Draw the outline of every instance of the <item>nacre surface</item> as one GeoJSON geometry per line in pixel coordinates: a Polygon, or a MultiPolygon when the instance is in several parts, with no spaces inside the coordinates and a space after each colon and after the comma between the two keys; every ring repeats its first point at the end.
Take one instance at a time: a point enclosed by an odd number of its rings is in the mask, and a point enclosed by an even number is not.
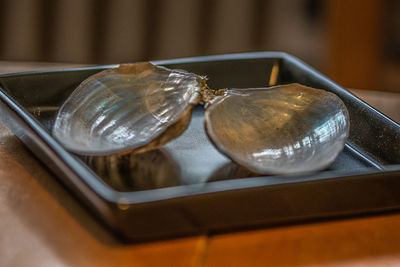
{"type": "Polygon", "coordinates": [[[126,153],[133,150],[138,152],[142,152],[156,148],[181,134],[187,127],[190,121],[193,106],[197,104],[200,99],[200,91],[205,85],[205,78],[188,72],[168,69],[145,62],[132,64],[123,64],[117,68],[106,70],[94,75],[83,81],[65,102],[58,112],[52,131],[54,137],[60,141],[67,149],[78,154],[89,155],[106,155],[114,153],[126,153]]]}
{"type": "Polygon", "coordinates": [[[209,138],[218,149],[237,163],[257,173],[264,174],[286,174],[310,172],[324,169],[332,163],[343,149],[349,133],[349,115],[344,103],[336,95],[323,90],[315,89],[298,84],[291,84],[267,88],[245,89],[229,89],[221,96],[215,98],[208,106],[205,113],[205,126],[209,138]]]}

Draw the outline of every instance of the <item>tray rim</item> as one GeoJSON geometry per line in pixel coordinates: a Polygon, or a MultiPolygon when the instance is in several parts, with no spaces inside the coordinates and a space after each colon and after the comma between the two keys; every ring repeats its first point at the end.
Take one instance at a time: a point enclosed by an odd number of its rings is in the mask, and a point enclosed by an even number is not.
{"type": "MultiPolygon", "coordinates": [[[[65,150],[61,144],[57,142],[38,120],[33,117],[29,112],[10,96],[0,86],[0,99],[26,123],[58,157],[56,161],[67,164],[71,171],[86,183],[88,187],[110,203],[138,204],[203,194],[217,193],[222,191],[243,189],[292,183],[306,183],[320,180],[331,179],[343,179],[384,172],[400,174],[400,166],[394,166],[389,170],[361,171],[357,173],[344,174],[332,177],[324,178],[328,172],[323,174],[319,173],[312,176],[307,179],[303,176],[293,178],[292,177],[279,176],[280,181],[276,184],[272,184],[262,177],[219,181],[204,184],[182,185],[178,186],[140,191],[126,192],[116,191],[106,184],[73,154],[65,150]]],[[[394,126],[400,128],[400,125],[334,82],[299,59],[293,56],[283,52],[252,52],[246,53],[228,54],[152,61],[152,63],[160,65],[169,65],[199,62],[206,62],[232,60],[247,60],[265,58],[277,58],[285,60],[316,77],[325,83],[333,87],[341,93],[355,100],[360,104],[382,117],[394,126]]],[[[0,75],[0,78],[5,77],[47,74],[73,71],[96,70],[106,69],[118,66],[118,64],[104,65],[83,67],[58,70],[12,73],[0,75]]]]}

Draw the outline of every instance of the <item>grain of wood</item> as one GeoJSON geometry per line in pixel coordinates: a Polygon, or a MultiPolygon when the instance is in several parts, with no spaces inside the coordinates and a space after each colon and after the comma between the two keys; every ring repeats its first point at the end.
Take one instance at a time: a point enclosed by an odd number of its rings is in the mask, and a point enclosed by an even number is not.
{"type": "Polygon", "coordinates": [[[398,244],[400,240],[400,214],[385,216],[318,223],[276,228],[223,235],[210,238],[206,266],[330,266],[396,266],[400,264],[400,248],[398,244]]]}
{"type": "Polygon", "coordinates": [[[327,17],[328,48],[327,52],[329,65],[328,68],[328,74],[333,80],[346,87],[373,90],[381,90],[378,83],[382,68],[382,56],[381,54],[383,41],[382,40],[384,1],[374,0],[365,1],[361,0],[348,1],[344,0],[329,0],[326,5],[327,17]]]}

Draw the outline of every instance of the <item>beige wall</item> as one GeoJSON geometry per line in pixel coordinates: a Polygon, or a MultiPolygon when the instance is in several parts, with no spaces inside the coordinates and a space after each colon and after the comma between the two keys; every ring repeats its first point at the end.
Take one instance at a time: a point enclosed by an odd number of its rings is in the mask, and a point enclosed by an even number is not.
{"type": "Polygon", "coordinates": [[[320,45],[320,33],[312,25],[304,21],[302,10],[304,0],[285,0],[275,1],[253,0],[49,0],[2,0],[0,8],[0,60],[32,60],[92,63],[112,63],[143,60],[181,57],[236,52],[268,50],[284,50],[295,54],[318,65],[320,45]]]}
{"type": "Polygon", "coordinates": [[[347,87],[400,92],[400,49],[396,49],[396,42],[400,42],[400,38],[395,38],[400,28],[400,5],[394,0],[329,0],[325,1],[317,0],[0,0],[0,60],[39,61],[104,64],[216,54],[252,51],[284,51],[295,55],[325,73],[341,84],[347,87]],[[386,51],[387,35],[396,41],[391,44],[392,50],[399,51],[394,55],[386,51]],[[391,25],[391,32],[386,30],[391,25]]]}

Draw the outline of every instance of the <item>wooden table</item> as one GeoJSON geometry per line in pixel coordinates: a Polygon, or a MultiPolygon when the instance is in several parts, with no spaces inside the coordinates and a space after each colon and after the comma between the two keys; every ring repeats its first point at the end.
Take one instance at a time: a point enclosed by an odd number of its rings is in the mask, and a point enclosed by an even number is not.
{"type": "MultiPolygon", "coordinates": [[[[230,233],[213,236],[200,236],[141,244],[122,244],[92,218],[80,204],[57,180],[25,147],[4,125],[0,125],[0,266],[267,266],[300,265],[353,266],[400,266],[400,214],[348,219],[230,233]]],[[[372,104],[375,105],[400,122],[400,95],[361,91],[353,91],[372,104]]],[[[73,65],[4,62],[0,62],[0,73],[68,67],[73,65]]]]}

